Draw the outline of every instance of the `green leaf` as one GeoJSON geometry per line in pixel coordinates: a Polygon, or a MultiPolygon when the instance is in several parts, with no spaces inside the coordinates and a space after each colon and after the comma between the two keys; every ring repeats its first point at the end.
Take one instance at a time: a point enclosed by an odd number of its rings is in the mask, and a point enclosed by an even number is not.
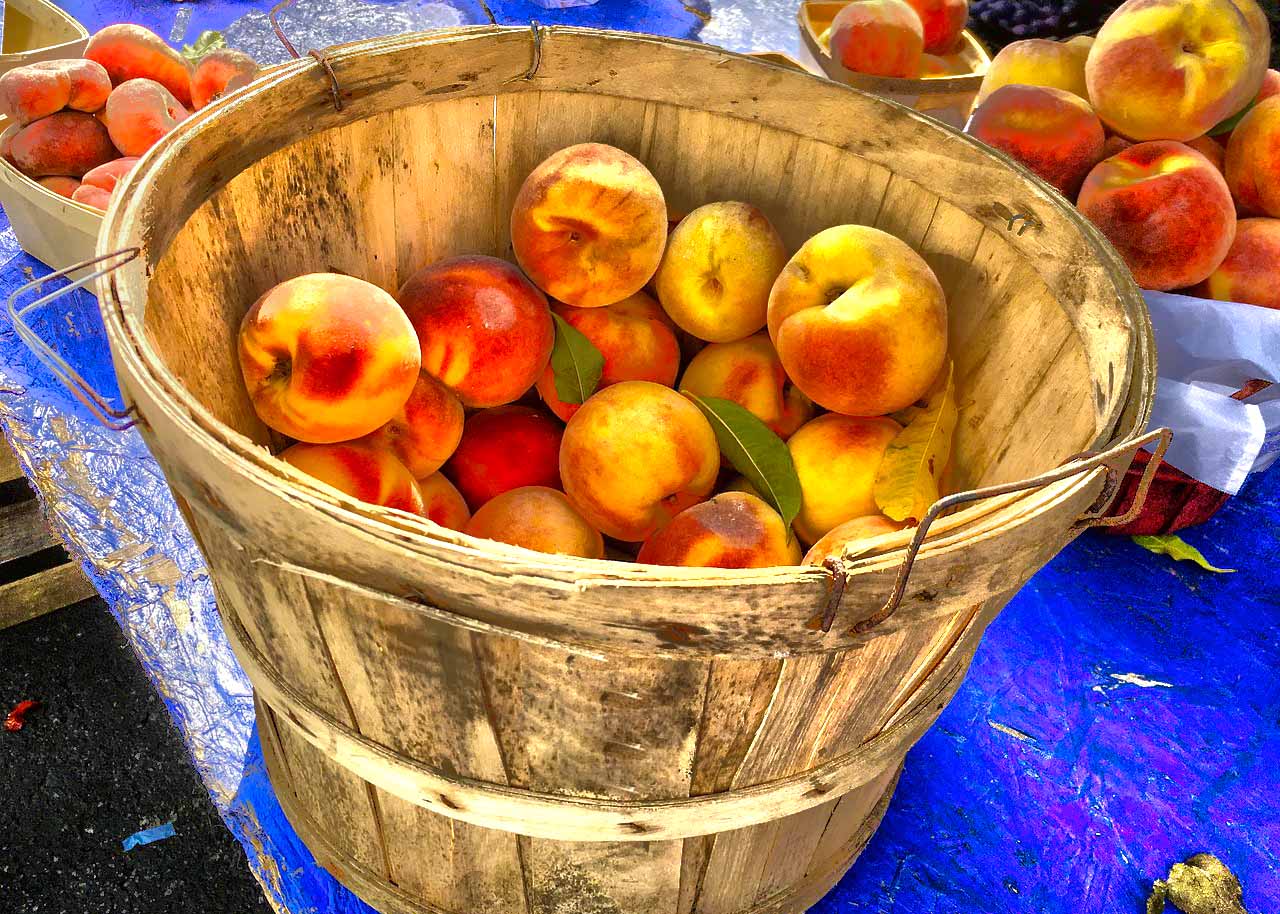
{"type": "Polygon", "coordinates": [[[594,393],[597,388],[603,371],[604,356],[587,337],[558,315],[553,313],[556,330],[551,360],[557,397],[566,404],[581,404],[594,393]]]}
{"type": "Polygon", "coordinates": [[[1216,137],[1231,132],[1239,123],[1256,105],[1256,98],[1238,112],[1220,122],[1208,131],[1207,135],[1211,137],[1216,137]]]}
{"type": "Polygon", "coordinates": [[[953,366],[948,362],[926,398],[927,405],[913,412],[906,425],[890,443],[877,471],[873,492],[877,506],[887,517],[900,522],[910,519],[918,522],[940,495],[939,481],[950,458],[951,446],[958,415],[955,397],[953,366]]]}
{"type": "Polygon", "coordinates": [[[787,445],[755,415],[735,402],[714,397],[701,397],[682,391],[704,414],[713,428],[721,452],[730,463],[781,516],[788,529],[801,508],[801,493],[799,480],[787,445]]]}
{"type": "Polygon", "coordinates": [[[1191,561],[1208,571],[1219,573],[1234,573],[1235,569],[1220,568],[1210,564],[1200,551],[1177,536],[1172,534],[1165,535],[1141,536],[1132,536],[1133,542],[1154,553],[1168,556],[1178,561],[1191,561]]]}
{"type": "Polygon", "coordinates": [[[184,57],[193,63],[198,63],[201,58],[213,51],[227,47],[227,42],[222,32],[207,30],[199,35],[194,44],[184,46],[181,52],[184,57]]]}

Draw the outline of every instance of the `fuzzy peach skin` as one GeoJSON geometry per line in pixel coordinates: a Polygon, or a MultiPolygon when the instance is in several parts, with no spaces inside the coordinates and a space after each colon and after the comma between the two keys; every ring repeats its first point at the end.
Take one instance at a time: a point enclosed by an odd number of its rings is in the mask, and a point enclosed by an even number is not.
{"type": "Polygon", "coordinates": [[[1137,144],[1132,141],[1118,135],[1113,134],[1107,137],[1103,149],[1103,158],[1109,158],[1137,144]]]}
{"type": "Polygon", "coordinates": [[[769,334],[789,378],[814,402],[835,412],[865,416],[882,415],[905,408],[921,398],[940,371],[947,349],[947,309],[943,290],[928,264],[901,239],[867,226],[845,225],[827,229],[809,238],[784,269],[771,291],[768,312],[769,334]]]}
{"type": "Polygon", "coordinates": [[[423,515],[423,504],[418,485],[406,467],[390,453],[352,443],[328,444],[312,444],[300,443],[290,447],[277,456],[293,467],[344,493],[362,501],[419,515],[423,515]]]}
{"type": "Polygon", "coordinates": [[[560,474],[566,494],[592,526],[608,536],[627,542],[642,542],[686,508],[705,499],[714,486],[720,465],[720,454],[712,427],[694,403],[667,387],[645,381],[626,381],[611,386],[592,395],[568,423],[560,451],[560,474]]]}
{"type": "Polygon", "coordinates": [[[111,192],[94,185],[80,184],[70,195],[71,199],[76,202],[105,212],[109,205],[112,196],[111,192]]]}
{"type": "Polygon", "coordinates": [[[533,485],[556,488],[560,487],[559,458],[563,429],[557,421],[542,411],[521,404],[479,411],[466,420],[460,443],[443,471],[456,485],[473,511],[493,498],[512,489],[533,485]]]}
{"type": "Polygon", "coordinates": [[[969,10],[968,0],[905,0],[916,13],[921,21],[923,33],[923,50],[930,54],[945,54],[955,49],[961,34],[968,20],[969,10]]]}
{"type": "Polygon", "coordinates": [[[116,147],[126,156],[139,157],[190,115],[184,106],[161,84],[149,79],[135,79],[121,84],[114,89],[107,101],[102,118],[116,147]]]}
{"type": "Polygon", "coordinates": [[[1072,93],[1054,88],[1037,86],[1007,85],[995,91],[974,111],[967,130],[971,135],[1015,158],[1066,196],[1073,199],[1088,172],[1103,156],[1105,134],[1102,124],[1086,100],[1072,93]]]}
{"type": "Polygon", "coordinates": [[[714,397],[733,401],[751,412],[784,440],[811,418],[814,408],[808,398],[790,382],[767,334],[762,332],[742,340],[708,345],[691,360],[681,380],[680,389],[702,397],[714,397]]]}
{"type": "Polygon", "coordinates": [[[546,298],[513,264],[490,256],[465,255],[438,261],[418,271],[402,286],[397,297],[418,334],[422,349],[422,368],[452,390],[464,405],[475,409],[511,403],[531,388],[547,366],[554,340],[554,327],[546,298]]]}
{"type": "Polygon", "coordinates": [[[31,177],[58,176],[78,177],[118,156],[106,128],[90,114],[72,111],[62,111],[30,123],[13,134],[8,149],[8,156],[18,169],[31,177]]]}
{"type": "Polygon", "coordinates": [[[245,85],[256,76],[259,66],[253,58],[243,52],[227,48],[221,48],[204,56],[196,66],[191,78],[191,103],[196,110],[202,108],[227,91],[245,85]]]}
{"type": "Polygon", "coordinates": [[[1193,288],[1191,294],[1205,298],[1246,303],[1280,310],[1280,218],[1245,218],[1238,221],[1236,236],[1225,258],[1207,279],[1193,288]]]}
{"type": "Polygon", "coordinates": [[[905,524],[893,521],[881,514],[872,514],[847,521],[832,529],[814,544],[805,555],[803,562],[808,565],[820,565],[830,558],[839,558],[858,553],[861,544],[871,539],[899,531],[905,528],[905,524]]]}
{"type": "Polygon", "coordinates": [[[368,282],[341,274],[315,273],[288,280],[268,290],[250,307],[241,322],[238,339],[239,359],[248,394],[258,416],[271,428],[306,443],[332,443],[357,438],[374,431],[395,416],[409,397],[419,376],[420,356],[417,338],[404,312],[389,294],[368,282]]]}
{"type": "Polygon", "coordinates": [[[670,566],[722,568],[765,568],[800,564],[800,545],[775,511],[755,495],[738,492],[726,492],[686,509],[645,541],[637,557],[639,563],[670,566]]]}
{"type": "Polygon", "coordinates": [[[471,513],[465,501],[454,485],[441,473],[437,472],[418,480],[418,486],[423,503],[423,514],[430,520],[446,528],[459,531],[464,530],[471,517],[471,513]]]}
{"type": "Polygon", "coordinates": [[[576,307],[598,307],[620,301],[642,290],[657,269],[667,237],[667,211],[663,193],[655,178],[639,160],[615,147],[594,142],[567,147],[549,156],[528,175],[514,200],[511,217],[511,238],[516,259],[534,283],[557,300],[576,307]]]}
{"type": "Polygon", "coordinates": [[[159,36],[142,26],[127,23],[107,26],[95,34],[90,40],[84,54],[85,58],[96,62],[106,69],[113,85],[118,86],[135,78],[144,78],[160,83],[184,106],[191,104],[191,68],[184,57],[164,42],[159,36]]]}
{"type": "MultiPolygon", "coordinates": [[[[588,339],[602,354],[604,362],[598,389],[626,380],[645,380],[669,386],[674,384],[680,365],[680,347],[670,322],[658,303],[642,291],[616,303],[598,308],[577,308],[557,303],[552,309],[588,339]]],[[[581,405],[562,402],[556,389],[553,369],[549,364],[537,382],[537,391],[548,407],[563,421],[568,421],[581,405]]]]}
{"type": "Polygon", "coordinates": [[[1257,94],[1266,72],[1269,47],[1260,37],[1251,16],[1262,14],[1253,0],[1127,0],[1101,27],[1087,61],[1086,76],[1090,100],[1101,119],[1113,130],[1134,140],[1189,140],[1204,134],[1221,121],[1243,108],[1257,94]]]}
{"type": "Polygon", "coordinates": [[[699,207],[685,217],[670,236],[654,281],[660,304],[678,327],[695,337],[710,342],[726,342],[744,338],[764,327],[770,288],[787,261],[787,251],[780,236],[762,212],[751,204],[739,202],[716,202],[699,207]]]}
{"type": "Polygon", "coordinates": [[[1225,171],[1227,183],[1242,215],[1261,215],[1280,217],[1280,96],[1273,96],[1262,101],[1244,116],[1232,132],[1225,155],[1225,171]]]}
{"type": "Polygon", "coordinates": [[[113,192],[121,180],[130,173],[139,160],[138,157],[122,157],[106,163],[93,169],[85,174],[81,180],[85,184],[98,187],[108,192],[113,192]]]}
{"type": "Polygon", "coordinates": [[[105,70],[95,62],[82,59],[68,59],[38,62],[13,69],[0,76],[0,114],[22,125],[68,108],[89,113],[100,111],[111,91],[111,82],[105,70]]]}
{"type": "Polygon", "coordinates": [[[528,486],[506,492],[490,500],[473,515],[464,531],[470,535],[489,539],[545,553],[599,559],[605,554],[602,535],[590,525],[574,507],[564,493],[552,488],[540,486],[528,486]]]}
{"type": "Polygon", "coordinates": [[[1185,144],[1168,141],[1139,143],[1099,163],[1087,176],[1077,202],[1079,210],[1099,228],[1124,259],[1140,288],[1165,291],[1193,285],[1209,276],[1226,255],[1236,232],[1236,213],[1225,179],[1207,158],[1185,144]]]}
{"type": "Polygon", "coordinates": [[[454,395],[438,381],[429,375],[421,372],[406,402],[387,423],[359,441],[369,446],[388,450],[404,463],[416,479],[422,479],[438,471],[455,451],[461,439],[465,419],[463,406],[454,395]]]}
{"type": "Polygon", "coordinates": [[[1210,136],[1203,136],[1186,142],[1186,144],[1206,157],[1220,173],[1225,173],[1225,147],[1210,136]]]}
{"type": "Polygon", "coordinates": [[[855,518],[878,513],[873,493],[876,474],[886,449],[901,429],[897,422],[886,417],[863,418],[827,413],[807,423],[790,438],[788,445],[801,487],[802,505],[794,523],[795,530],[806,543],[815,543],[834,528],[855,518]]]}
{"type": "Polygon", "coordinates": [[[81,181],[75,178],[62,176],[51,176],[38,179],[38,183],[57,194],[67,198],[72,198],[74,193],[81,185],[81,181]]]}
{"type": "Polygon", "coordinates": [[[1262,85],[1258,93],[1255,97],[1255,102],[1260,102],[1263,100],[1280,94],[1280,71],[1273,69],[1267,69],[1262,85]]]}
{"type": "Polygon", "coordinates": [[[920,72],[924,41],[923,25],[915,10],[903,0],[855,0],[842,8],[831,23],[829,45],[832,57],[847,69],[864,74],[891,77],[914,77],[920,72]]]}
{"type": "Polygon", "coordinates": [[[1085,66],[1093,41],[1085,37],[1063,42],[1037,38],[1015,41],[1002,48],[992,60],[984,77],[976,100],[979,105],[992,93],[1006,85],[1044,86],[1070,92],[1087,101],[1089,97],[1085,76],[1085,66]]]}

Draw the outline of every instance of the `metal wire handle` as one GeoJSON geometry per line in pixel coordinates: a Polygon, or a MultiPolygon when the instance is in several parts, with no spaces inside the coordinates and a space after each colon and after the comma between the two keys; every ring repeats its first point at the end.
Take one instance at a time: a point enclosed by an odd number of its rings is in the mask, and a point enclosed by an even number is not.
{"type": "MultiPolygon", "coordinates": [[[[335,110],[341,112],[343,108],[340,84],[331,63],[324,52],[313,49],[308,51],[308,55],[314,58],[324,70],[330,82],[330,90],[335,110]]],[[[296,0],[280,0],[271,9],[268,14],[269,21],[276,36],[293,59],[300,59],[301,55],[285,33],[277,18],[279,12],[285,8],[293,5],[296,0]]]]}
{"type": "Polygon", "coordinates": [[[15,290],[7,299],[8,313],[17,334],[43,364],[47,366],[80,402],[87,407],[103,426],[114,431],[122,431],[132,427],[142,421],[134,405],[122,410],[113,406],[35,332],[25,319],[28,313],[79,289],[108,274],[139,256],[141,248],[131,247],[85,260],[29,282],[15,290]],[[68,277],[73,273],[111,259],[123,257],[119,261],[43,296],[22,307],[17,306],[17,299],[24,293],[33,289],[39,291],[45,282],[68,277]]]}

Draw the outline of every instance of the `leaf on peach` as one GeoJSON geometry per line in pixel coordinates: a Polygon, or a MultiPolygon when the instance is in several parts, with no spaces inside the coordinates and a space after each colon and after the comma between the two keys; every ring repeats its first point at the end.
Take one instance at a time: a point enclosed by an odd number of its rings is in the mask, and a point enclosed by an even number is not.
{"type": "Polygon", "coordinates": [[[582,404],[596,391],[603,371],[604,357],[594,344],[583,334],[558,315],[552,313],[556,329],[551,361],[556,392],[561,401],[567,404],[582,404]]]}
{"type": "Polygon", "coordinates": [[[878,469],[873,491],[877,505],[884,514],[895,521],[919,521],[941,494],[940,481],[949,462],[958,413],[955,394],[953,366],[949,361],[925,398],[923,407],[914,408],[905,426],[891,442],[878,469]]]}
{"type": "Polygon", "coordinates": [[[193,64],[197,64],[205,56],[214,51],[227,47],[225,36],[220,31],[206,30],[201,33],[193,44],[185,45],[180,53],[193,64]]]}
{"type": "Polygon", "coordinates": [[[1234,573],[1235,569],[1220,568],[1212,565],[1198,549],[1174,534],[1163,535],[1139,535],[1131,537],[1136,544],[1156,554],[1165,555],[1179,561],[1191,561],[1207,571],[1218,573],[1234,573]]]}

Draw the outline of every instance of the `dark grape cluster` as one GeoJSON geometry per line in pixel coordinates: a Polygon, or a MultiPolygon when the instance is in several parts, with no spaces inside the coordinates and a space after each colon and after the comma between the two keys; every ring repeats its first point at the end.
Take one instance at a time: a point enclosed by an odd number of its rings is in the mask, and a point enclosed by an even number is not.
{"type": "Polygon", "coordinates": [[[1112,0],[971,0],[970,9],[971,23],[983,31],[1012,40],[1031,37],[1060,38],[1095,30],[1120,3],[1112,0]]]}

